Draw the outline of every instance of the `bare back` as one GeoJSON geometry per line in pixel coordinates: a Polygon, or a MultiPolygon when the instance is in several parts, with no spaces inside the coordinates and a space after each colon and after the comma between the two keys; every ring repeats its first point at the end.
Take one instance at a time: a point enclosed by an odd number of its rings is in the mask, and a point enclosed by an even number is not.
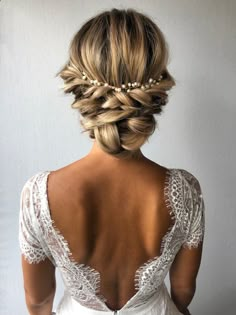
{"type": "Polygon", "coordinates": [[[117,309],[123,305],[135,294],[134,281],[135,272],[143,264],[154,257],[160,254],[161,241],[171,224],[171,218],[164,200],[164,186],[167,169],[148,159],[136,161],[131,164],[114,165],[105,163],[97,163],[85,158],[50,173],[47,192],[51,216],[55,225],[67,241],[73,257],[77,262],[86,264],[99,272],[101,277],[100,292],[108,299],[107,306],[117,309]]]}

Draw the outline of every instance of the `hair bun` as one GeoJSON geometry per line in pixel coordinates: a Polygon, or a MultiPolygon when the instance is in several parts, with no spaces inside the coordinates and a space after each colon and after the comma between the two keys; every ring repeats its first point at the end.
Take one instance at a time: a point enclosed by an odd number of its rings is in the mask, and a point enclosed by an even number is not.
{"type": "Polygon", "coordinates": [[[166,67],[168,59],[168,51],[164,36],[156,24],[147,16],[132,9],[123,10],[113,9],[109,11],[105,11],[88,20],[75,35],[70,46],[70,58],[68,62],[58,74],[64,81],[64,93],[74,93],[75,99],[71,106],[79,110],[81,124],[91,139],[95,139],[100,147],[108,153],[120,158],[135,156],[141,147],[154,132],[157,124],[154,114],[160,114],[164,105],[168,103],[168,91],[176,84],[166,67]]]}

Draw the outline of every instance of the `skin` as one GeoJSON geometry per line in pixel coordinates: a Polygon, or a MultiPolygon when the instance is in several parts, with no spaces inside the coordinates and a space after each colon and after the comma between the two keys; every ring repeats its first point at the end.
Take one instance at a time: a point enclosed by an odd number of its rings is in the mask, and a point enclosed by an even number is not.
{"type": "MultiPolygon", "coordinates": [[[[91,267],[99,272],[101,278],[100,293],[107,298],[107,306],[111,309],[120,309],[136,292],[134,285],[135,272],[143,263],[159,254],[161,241],[171,223],[171,219],[163,198],[163,190],[166,173],[166,168],[148,159],[139,150],[139,156],[128,160],[120,160],[102,151],[94,140],[92,148],[88,155],[73,163],[57,170],[51,172],[48,178],[48,188],[47,192],[51,216],[55,225],[67,241],[74,259],[91,267]]],[[[30,315],[51,315],[56,286],[55,273],[55,268],[48,258],[38,264],[29,264],[22,255],[22,265],[26,303],[30,315]]],[[[187,308],[193,297],[196,285],[196,279],[201,260],[202,246],[196,249],[181,249],[175,259],[170,271],[171,296],[179,310],[184,314],[189,314],[187,308]]]]}

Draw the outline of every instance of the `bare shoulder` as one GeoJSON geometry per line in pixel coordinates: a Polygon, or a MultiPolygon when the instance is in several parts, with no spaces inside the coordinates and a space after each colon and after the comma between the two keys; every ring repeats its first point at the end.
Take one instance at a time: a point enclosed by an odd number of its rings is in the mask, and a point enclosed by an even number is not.
{"type": "Polygon", "coordinates": [[[163,195],[163,191],[168,168],[164,166],[146,158],[140,163],[135,163],[128,165],[124,164],[120,165],[114,165],[111,163],[97,163],[88,159],[83,158],[53,171],[49,174],[48,183],[48,193],[51,198],[51,203],[63,203],[70,199],[71,203],[73,199],[77,200],[80,199],[81,204],[90,200],[91,193],[96,192],[97,195],[102,196],[104,190],[112,192],[116,190],[121,192],[123,184],[122,183],[126,182],[126,193],[129,191],[132,196],[133,194],[134,187],[133,183],[136,183],[135,187],[140,191],[145,191],[149,194],[157,197],[163,195]]]}
{"type": "Polygon", "coordinates": [[[78,178],[83,176],[83,174],[86,174],[87,169],[86,169],[83,158],[81,159],[64,166],[61,167],[57,169],[50,171],[50,181],[53,182],[53,181],[58,183],[59,185],[59,182],[63,182],[63,186],[71,180],[78,178]]]}
{"type": "Polygon", "coordinates": [[[82,183],[84,182],[83,178],[85,173],[85,169],[83,168],[81,164],[76,161],[76,168],[75,166],[75,162],[54,170],[51,170],[48,176],[47,183],[47,191],[48,197],[51,202],[51,207],[55,207],[58,208],[58,204],[63,205],[66,201],[71,199],[70,195],[71,196],[77,194],[80,183],[82,188],[82,183]]]}
{"type": "Polygon", "coordinates": [[[50,176],[58,180],[62,180],[65,179],[68,183],[69,179],[79,181],[79,179],[93,178],[95,173],[100,175],[105,174],[108,176],[108,174],[116,176],[117,175],[128,174],[137,173],[137,169],[144,176],[149,174],[153,177],[158,176],[159,179],[161,174],[164,176],[168,168],[151,160],[147,158],[140,162],[136,162],[127,164],[126,166],[125,162],[122,166],[115,163],[106,163],[102,164],[95,161],[91,161],[88,159],[83,158],[60,168],[52,171],[51,172],[50,176]],[[124,172],[120,172],[121,168],[124,172]]]}

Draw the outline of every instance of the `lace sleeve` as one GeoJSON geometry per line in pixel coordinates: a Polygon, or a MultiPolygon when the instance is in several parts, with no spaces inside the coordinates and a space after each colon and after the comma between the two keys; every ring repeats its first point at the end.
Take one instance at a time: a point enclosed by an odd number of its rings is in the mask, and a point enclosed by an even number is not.
{"type": "Polygon", "coordinates": [[[185,204],[188,209],[188,225],[185,242],[184,241],[183,247],[188,248],[193,248],[193,247],[197,248],[204,238],[205,228],[205,205],[201,187],[199,182],[197,178],[192,174],[185,170],[183,170],[187,184],[184,190],[187,190],[185,197],[185,204]]]}
{"type": "Polygon", "coordinates": [[[38,205],[37,202],[34,202],[34,194],[36,187],[34,180],[34,176],[27,180],[22,189],[20,196],[20,201],[19,224],[19,243],[21,252],[29,263],[38,263],[43,260],[47,257],[42,247],[38,235],[37,237],[38,231],[37,224],[38,222],[35,213],[35,209],[38,205]]]}

